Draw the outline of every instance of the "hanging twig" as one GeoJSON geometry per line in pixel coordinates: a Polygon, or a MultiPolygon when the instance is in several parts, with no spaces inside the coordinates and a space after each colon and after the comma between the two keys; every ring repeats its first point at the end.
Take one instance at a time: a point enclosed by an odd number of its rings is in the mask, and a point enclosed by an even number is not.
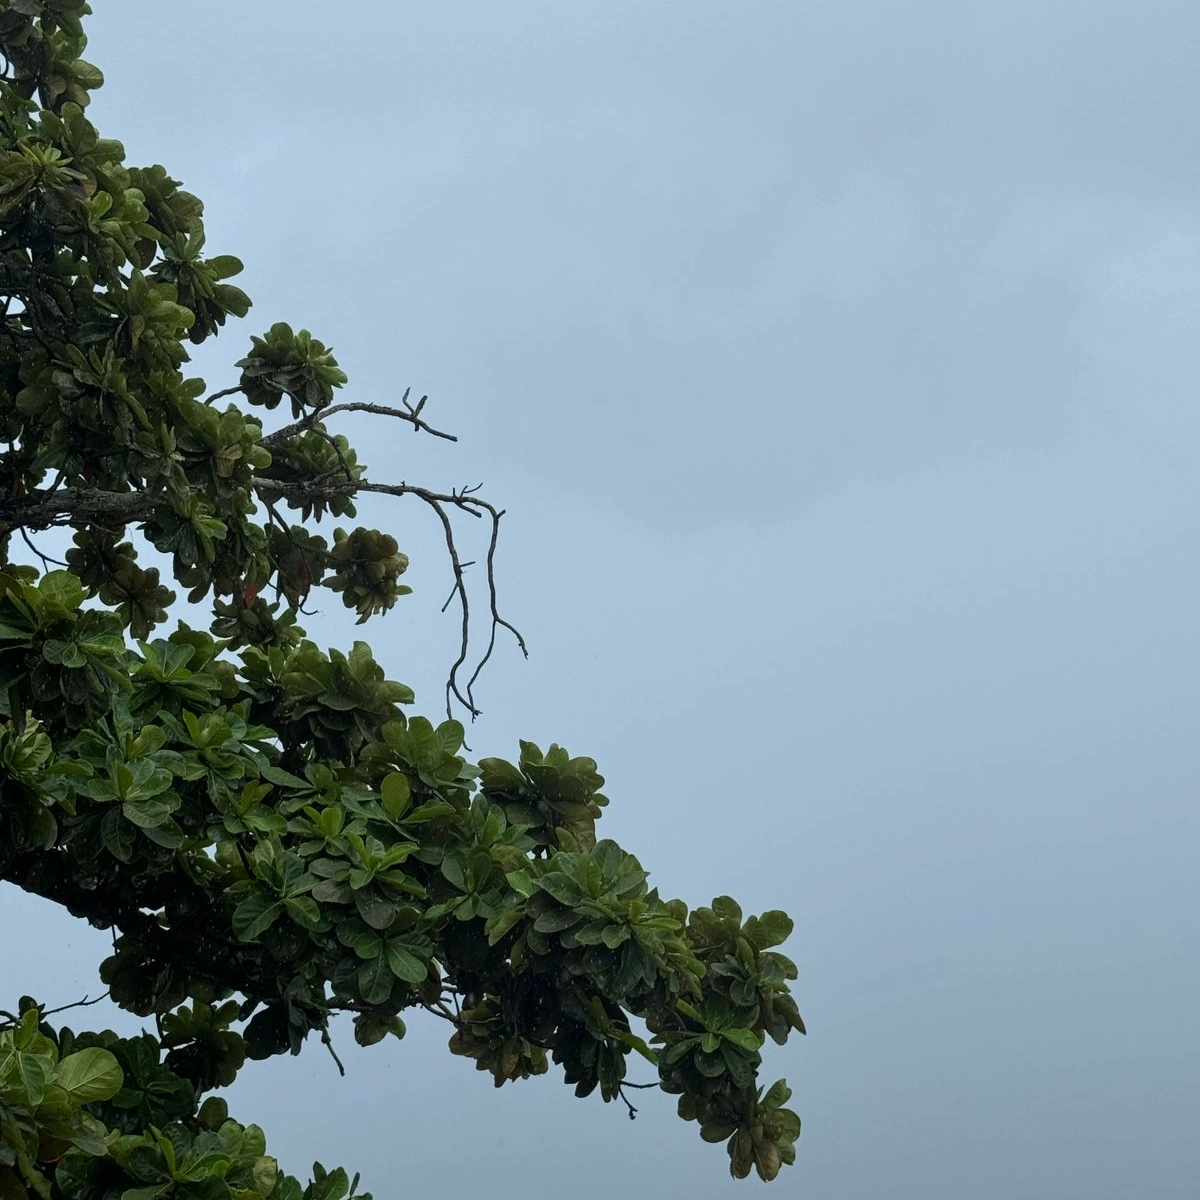
{"type": "Polygon", "coordinates": [[[240,393],[242,389],[240,385],[221,390],[211,395],[205,399],[204,404],[208,406],[212,405],[216,400],[240,393]]]}
{"type": "Polygon", "coordinates": [[[49,568],[51,564],[66,568],[69,566],[65,561],[55,559],[41,552],[28,535],[25,529],[22,526],[18,531],[26,544],[42,561],[44,567],[49,568]]]}
{"type": "Polygon", "coordinates": [[[327,1019],[321,1026],[321,1039],[336,1065],[340,1076],[345,1077],[346,1073],[344,1066],[335,1049],[332,1042],[328,1027],[327,1019]]]}
{"type": "Polygon", "coordinates": [[[628,1109],[629,1113],[629,1118],[632,1120],[636,1118],[638,1110],[624,1093],[626,1088],[641,1090],[660,1087],[657,1082],[641,1084],[633,1083],[627,1080],[622,1080],[618,1087],[618,1096],[624,1102],[628,1109]]]}
{"type": "Polygon", "coordinates": [[[286,500],[329,499],[363,492],[401,497],[410,495],[419,499],[434,511],[442,527],[447,554],[450,560],[453,580],[449,601],[457,595],[461,615],[459,652],[449,672],[446,683],[447,714],[451,714],[455,700],[474,718],[481,712],[473,698],[473,684],[494,650],[497,628],[507,629],[514,637],[523,654],[528,657],[527,646],[519,630],[499,614],[494,567],[500,520],[505,513],[477,495],[478,485],[444,493],[409,484],[384,484],[366,480],[308,481],[277,480],[259,476],[255,487],[262,498],[279,497],[286,500]],[[465,580],[465,564],[460,557],[454,529],[448,511],[452,508],[478,519],[488,518],[491,528],[485,566],[491,624],[487,646],[468,683],[463,686],[459,677],[470,653],[470,599],[465,580]]]}

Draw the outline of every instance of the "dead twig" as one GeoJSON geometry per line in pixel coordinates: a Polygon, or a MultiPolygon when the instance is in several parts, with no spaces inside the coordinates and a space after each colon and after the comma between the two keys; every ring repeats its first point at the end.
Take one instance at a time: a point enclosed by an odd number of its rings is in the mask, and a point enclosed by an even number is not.
{"type": "Polygon", "coordinates": [[[321,1041],[328,1051],[337,1067],[340,1076],[345,1077],[346,1073],[345,1068],[333,1045],[328,1026],[327,1020],[321,1027],[321,1041]]]}
{"type": "Polygon", "coordinates": [[[348,402],[331,405],[308,414],[298,420],[267,435],[261,439],[261,444],[268,448],[297,434],[305,431],[334,414],[345,412],[362,412],[404,421],[412,425],[415,432],[424,432],[441,439],[457,443],[457,436],[433,427],[419,415],[429,397],[424,396],[414,405],[409,402],[411,388],[407,388],[401,399],[402,408],[365,402],[348,402]]]}
{"type": "Polygon", "coordinates": [[[364,492],[398,497],[413,496],[431,508],[441,525],[453,576],[452,588],[445,607],[458,596],[461,629],[459,651],[446,680],[447,716],[452,715],[454,700],[462,705],[473,719],[481,713],[473,697],[473,685],[494,650],[498,629],[506,629],[514,637],[523,654],[528,658],[528,649],[522,634],[515,626],[500,615],[494,567],[500,520],[505,513],[477,495],[479,484],[445,493],[406,483],[386,484],[366,480],[312,481],[284,481],[260,476],[255,484],[261,498],[277,496],[286,500],[327,499],[364,492]],[[489,637],[484,652],[465,685],[460,682],[460,675],[470,654],[471,605],[465,578],[466,563],[461,560],[453,525],[449,513],[450,508],[479,519],[487,518],[491,528],[485,565],[490,621],[489,637]]]}

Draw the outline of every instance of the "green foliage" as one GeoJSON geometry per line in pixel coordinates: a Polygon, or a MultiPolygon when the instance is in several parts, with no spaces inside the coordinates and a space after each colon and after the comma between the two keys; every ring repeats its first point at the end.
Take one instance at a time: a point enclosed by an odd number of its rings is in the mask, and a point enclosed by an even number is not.
{"type": "Polygon", "coordinates": [[[370,616],[390,609],[399,595],[409,594],[412,589],[395,581],[407,569],[409,560],[398,548],[395,539],[378,531],[359,528],[349,533],[340,528],[335,531],[335,543],[328,560],[335,574],[329,585],[331,589],[342,593],[343,604],[359,613],[358,624],[364,623],[370,616]]]}
{"type": "Polygon", "coordinates": [[[240,387],[249,402],[274,409],[285,394],[291,402],[293,414],[298,417],[307,409],[317,409],[329,404],[335,388],[341,387],[347,380],[330,352],[305,329],[295,333],[288,324],[280,322],[273,325],[264,338],[252,337],[252,352],[236,364],[242,369],[240,387]]]}
{"type": "MultiPolygon", "coordinates": [[[[161,1050],[171,1045],[170,1034],[161,1046],[151,1035],[125,1040],[110,1032],[76,1035],[66,1028],[55,1031],[42,1023],[40,1010],[26,997],[19,1017],[2,1014],[8,1024],[0,1027],[0,1196],[22,1199],[32,1194],[47,1200],[150,1200],[162,1196],[214,1200],[370,1200],[340,1169],[330,1174],[314,1163],[314,1179],[305,1187],[282,1171],[267,1153],[261,1130],[229,1119],[225,1102],[213,1097],[196,1107],[196,1088],[175,1073],[171,1052],[161,1061],[161,1050]]],[[[210,1027],[200,1018],[201,1025],[182,1031],[187,1042],[210,1027]]],[[[179,1031],[188,1016],[168,1018],[169,1027],[179,1031]]]]}
{"type": "MultiPolygon", "coordinates": [[[[451,1024],[450,1048],[502,1083],[559,1068],[578,1095],[623,1096],[630,1052],[648,1062],[706,1141],[727,1141],[734,1174],[772,1177],[793,1158],[799,1126],[783,1083],[760,1087],[761,1047],[804,1029],[788,987],[796,967],[774,949],[792,930],[780,911],[748,918],[725,896],[695,911],[658,895],[637,859],[595,831],[607,801],[595,761],[522,741],[518,762],[465,759],[463,725],[410,714],[412,690],[387,678],[364,641],[345,653],[310,642],[297,620],[312,589],[328,588],[365,622],[396,604],[409,560],[389,533],[357,527],[322,535],[310,527],[328,516],[351,517],[366,476],[350,444],[323,421],[344,374],[321,341],[278,322],[240,360],[239,396],[269,418],[286,396],[294,423],[273,429],[184,374],[190,347],[249,310],[232,255],[206,255],[201,204],[159,168],[126,167],[121,143],[100,137],[83,113],[100,73],[82,60],[84,4],[70,0],[0,0],[0,295],[0,852],[0,876],[115,934],[100,974],[117,1005],[156,1022],[157,1037],[52,1031],[30,1001],[0,1029],[0,1197],[341,1200],[357,1188],[342,1172],[317,1169],[306,1188],[277,1170],[256,1127],[234,1123],[212,1091],[230,1084],[249,1061],[299,1049],[344,1012],[363,1046],[405,1036],[404,1010],[422,1006],[451,1024]],[[165,557],[174,581],[213,609],[210,629],[165,628],[175,595],[140,555],[165,557]],[[65,569],[39,569],[12,557],[32,535],[56,525],[74,532],[65,569]]],[[[475,502],[400,486],[429,504],[475,502]]],[[[418,407],[392,413],[422,427],[418,407]]]]}
{"type": "Polygon", "coordinates": [[[482,783],[488,795],[503,807],[509,819],[528,828],[539,847],[556,845],[560,830],[566,830],[576,842],[587,848],[595,845],[595,824],[608,800],[598,791],[604,782],[591,758],[572,758],[556,744],[544,755],[534,743],[522,741],[519,765],[515,767],[500,759],[485,759],[481,761],[482,783]]]}

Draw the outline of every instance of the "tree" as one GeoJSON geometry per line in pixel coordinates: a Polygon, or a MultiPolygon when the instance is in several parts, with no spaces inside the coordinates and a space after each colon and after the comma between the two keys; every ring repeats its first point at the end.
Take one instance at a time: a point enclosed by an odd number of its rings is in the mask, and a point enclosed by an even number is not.
{"type": "Polygon", "coordinates": [[[454,705],[475,716],[474,683],[499,634],[521,635],[500,615],[491,567],[502,512],[477,493],[374,481],[330,418],[356,408],[442,438],[407,392],[395,406],[334,402],[346,377],[320,340],[279,322],[250,343],[236,387],[213,394],[183,371],[189,352],[249,309],[232,255],[206,255],[201,203],[159,167],[127,167],[120,142],[100,137],[84,114],[101,72],[83,60],[83,0],[0,0],[0,680],[0,876],[115,934],[100,974],[114,1002],[156,1024],[136,1039],[53,1026],[28,996],[0,1016],[0,1197],[332,1199],[360,1193],[344,1172],[315,1169],[307,1187],[278,1171],[257,1127],[233,1122],[216,1090],[231,1083],[246,1061],[299,1050],[311,1033],[331,1047],[331,1019],[349,1013],[360,1044],[404,1036],[403,1010],[420,1006],[451,1024],[450,1048],[502,1083],[559,1068],[578,1094],[625,1100],[629,1052],[646,1060],[706,1141],[727,1141],[733,1174],[773,1178],[793,1157],[799,1127],[785,1083],[759,1087],[760,1047],[804,1028],[787,985],[795,966],[774,949],[792,930],[782,911],[747,918],[728,896],[692,911],[652,890],[637,859],[594,830],[606,800],[594,761],[523,741],[518,761],[467,761],[454,705]],[[325,654],[297,624],[313,589],[334,591],[363,623],[397,603],[408,561],[390,534],[362,527],[316,532],[329,517],[353,522],[356,497],[371,492],[420,501],[443,529],[462,632],[440,722],[409,713],[411,690],[387,679],[365,642],[325,654]],[[473,668],[470,600],[454,522],[467,515],[488,523],[485,641],[473,668]],[[155,562],[212,614],[208,632],[167,618],[175,598],[155,562]],[[58,564],[33,539],[61,528],[73,541],[58,564]]]}

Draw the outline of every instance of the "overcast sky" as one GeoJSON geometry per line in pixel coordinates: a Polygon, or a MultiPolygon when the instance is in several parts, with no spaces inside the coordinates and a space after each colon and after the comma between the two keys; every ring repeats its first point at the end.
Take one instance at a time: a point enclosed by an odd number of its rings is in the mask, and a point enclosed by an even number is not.
{"type": "MultiPolygon", "coordinates": [[[[410,383],[458,447],[346,418],[376,476],[448,486],[479,482],[507,511],[500,566],[503,606],[530,639],[530,662],[504,645],[480,685],[474,752],[514,756],[520,736],[597,758],[613,801],[602,827],[641,857],[664,893],[698,904],[730,891],[749,909],[788,908],[808,1039],[766,1053],[765,1079],[787,1075],[805,1130],[775,1193],[833,1200],[1183,1197],[1196,1194],[1200,979],[1198,691],[1200,171],[1192,130],[1200,104],[1200,8],[1191,0],[769,2],[276,0],[94,0],[89,56],[109,77],[91,115],[138,163],[160,162],[206,200],[210,250],[241,255],[255,309],[197,364],[213,387],[227,385],[250,334],[284,319],[330,342],[351,379],[346,398],[389,402],[410,383]]],[[[229,1101],[294,1172],[316,1157],[361,1171],[380,1200],[436,1188],[444,1195],[719,1198],[754,1192],[651,1091],[636,1122],[547,1078],[501,1089],[445,1051],[445,1029],[414,1021],[408,1039],[361,1052],[340,1035],[351,1078],[341,1082],[321,1048],[246,1069],[229,1101]]],[[[399,504],[369,511],[413,556],[417,594],[367,630],[382,661],[435,716],[456,629],[437,613],[450,583],[425,515],[399,504]]],[[[40,961],[10,987],[59,1003],[92,989],[107,939],[6,888],[0,895],[13,954],[70,934],[69,953],[40,961]]],[[[307,625],[320,642],[345,644],[354,627],[335,613],[307,625]]]]}

